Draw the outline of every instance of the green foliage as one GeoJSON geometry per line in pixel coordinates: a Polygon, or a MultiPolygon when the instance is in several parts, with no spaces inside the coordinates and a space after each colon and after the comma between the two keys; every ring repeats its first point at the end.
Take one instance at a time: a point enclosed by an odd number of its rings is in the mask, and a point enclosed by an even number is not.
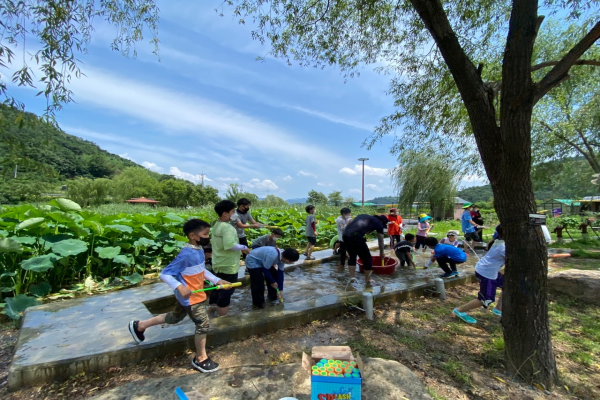
{"type": "Polygon", "coordinates": [[[274,195],[268,194],[265,199],[261,200],[257,205],[267,207],[284,207],[290,205],[285,200],[281,198],[274,195]]]}
{"type": "Polygon", "coordinates": [[[258,197],[254,194],[242,191],[240,185],[236,183],[231,183],[229,186],[225,196],[226,199],[234,202],[235,204],[240,198],[245,198],[249,200],[253,203],[258,203],[258,197]]]}
{"type": "Polygon", "coordinates": [[[490,185],[484,185],[480,186],[476,186],[462,189],[457,192],[458,196],[470,202],[479,204],[483,201],[488,202],[493,199],[493,193],[490,185]]]}
{"type": "Polygon", "coordinates": [[[307,204],[318,205],[316,204],[323,205],[328,204],[328,199],[326,195],[321,192],[319,192],[314,190],[310,190],[308,194],[307,203],[307,204]]]}
{"type": "Polygon", "coordinates": [[[332,191],[328,196],[328,201],[330,205],[335,206],[341,206],[343,202],[343,198],[341,194],[341,191],[332,191]]]}
{"type": "Polygon", "coordinates": [[[415,202],[428,203],[433,213],[432,217],[443,217],[446,210],[453,209],[455,201],[456,190],[459,179],[458,172],[446,156],[438,154],[430,154],[423,152],[407,151],[402,152],[398,160],[400,164],[392,172],[395,186],[399,193],[398,205],[410,210],[415,202]]]}

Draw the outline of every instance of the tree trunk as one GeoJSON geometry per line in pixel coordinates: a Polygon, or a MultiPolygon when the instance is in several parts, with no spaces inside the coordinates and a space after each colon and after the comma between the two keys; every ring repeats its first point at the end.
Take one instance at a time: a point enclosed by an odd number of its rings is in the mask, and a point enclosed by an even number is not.
{"type": "Polygon", "coordinates": [[[549,331],[547,299],[547,248],[541,228],[528,225],[528,214],[536,212],[530,173],[531,165],[531,116],[535,100],[536,88],[531,79],[531,65],[533,46],[539,25],[536,0],[514,0],[503,64],[500,118],[498,127],[492,93],[487,90],[475,66],[462,49],[439,0],[411,0],[412,4],[432,35],[454,78],[469,115],[471,125],[484,166],[494,194],[495,207],[502,224],[507,253],[502,325],[504,329],[506,368],[530,384],[536,382],[551,388],[556,380],[556,368],[549,331]]]}

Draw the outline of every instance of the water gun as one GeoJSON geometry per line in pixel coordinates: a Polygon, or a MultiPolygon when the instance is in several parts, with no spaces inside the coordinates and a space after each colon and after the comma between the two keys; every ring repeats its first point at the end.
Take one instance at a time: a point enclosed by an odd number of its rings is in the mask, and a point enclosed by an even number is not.
{"type": "Polygon", "coordinates": [[[230,289],[236,287],[240,287],[242,284],[242,282],[237,282],[233,283],[224,285],[216,285],[208,288],[200,289],[192,291],[192,293],[202,292],[212,290],[230,289]]]}

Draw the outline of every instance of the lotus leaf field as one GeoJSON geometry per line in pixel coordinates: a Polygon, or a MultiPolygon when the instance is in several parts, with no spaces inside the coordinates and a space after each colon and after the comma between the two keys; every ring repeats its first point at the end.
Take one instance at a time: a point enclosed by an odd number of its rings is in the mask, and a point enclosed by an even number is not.
{"type": "MultiPolygon", "coordinates": [[[[63,297],[73,297],[76,291],[99,291],[140,283],[146,273],[159,271],[173,259],[187,240],[183,235],[182,224],[190,218],[199,218],[214,223],[217,216],[211,208],[179,212],[167,211],[105,214],[83,209],[71,200],[59,198],[43,206],[24,205],[0,208],[0,289],[4,303],[0,303],[3,308],[3,313],[14,319],[18,319],[25,308],[39,303],[38,299],[47,296],[52,299],[63,297]]],[[[282,247],[300,247],[305,245],[305,212],[303,208],[288,207],[281,209],[252,209],[253,217],[265,225],[279,226],[286,235],[278,244],[282,247]]],[[[327,245],[336,233],[335,220],[337,213],[333,210],[324,210],[317,214],[319,242],[327,245]]],[[[270,232],[265,228],[247,230],[247,236],[251,239],[270,232]]]]}

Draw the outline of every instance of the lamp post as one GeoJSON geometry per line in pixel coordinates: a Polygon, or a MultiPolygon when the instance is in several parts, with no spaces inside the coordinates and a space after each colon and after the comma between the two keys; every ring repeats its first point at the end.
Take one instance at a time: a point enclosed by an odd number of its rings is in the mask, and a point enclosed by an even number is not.
{"type": "Polygon", "coordinates": [[[364,209],[364,162],[370,159],[366,158],[360,158],[357,160],[362,161],[362,206],[364,209]]]}

